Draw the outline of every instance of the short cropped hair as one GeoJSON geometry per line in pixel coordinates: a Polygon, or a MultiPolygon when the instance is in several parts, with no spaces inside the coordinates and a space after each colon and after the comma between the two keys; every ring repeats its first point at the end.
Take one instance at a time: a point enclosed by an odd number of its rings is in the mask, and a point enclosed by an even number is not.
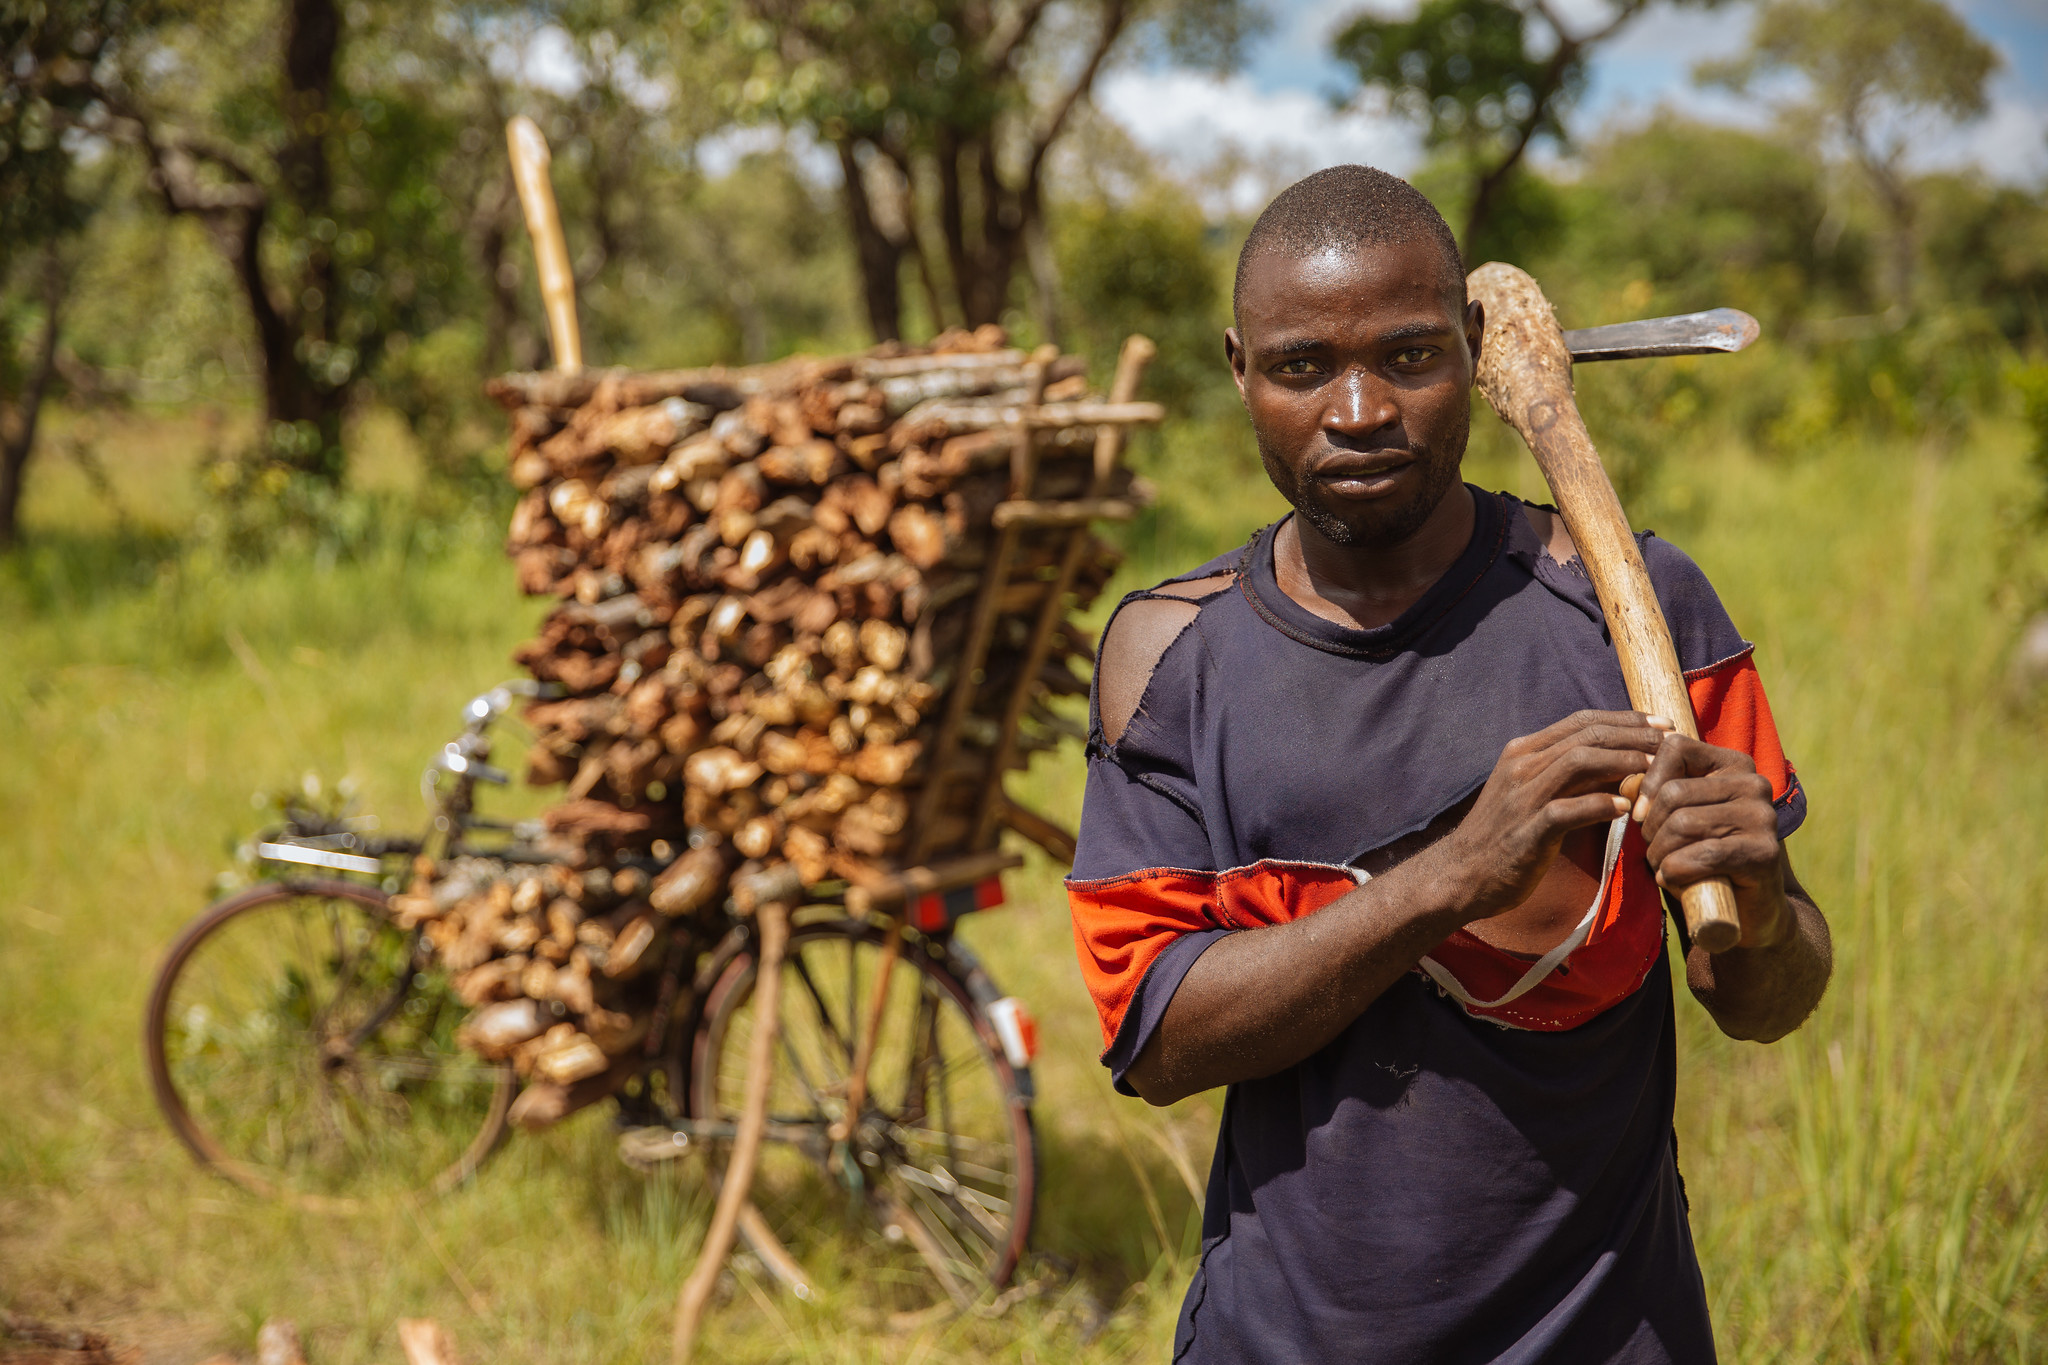
{"type": "Polygon", "coordinates": [[[1402,179],[1367,165],[1345,164],[1318,171],[1294,183],[1274,198],[1255,221],[1238,258],[1232,296],[1235,321],[1252,261],[1267,254],[1306,256],[1325,249],[1426,241],[1436,247],[1443,263],[1447,288],[1455,293],[1461,312],[1466,302],[1465,271],[1456,239],[1445,220],[1428,198],[1402,179]]]}

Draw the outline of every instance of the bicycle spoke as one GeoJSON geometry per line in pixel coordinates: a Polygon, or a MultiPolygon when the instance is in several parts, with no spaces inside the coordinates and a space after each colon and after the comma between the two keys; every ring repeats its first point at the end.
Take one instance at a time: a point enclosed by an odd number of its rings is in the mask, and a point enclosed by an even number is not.
{"type": "Polygon", "coordinates": [[[854,1054],[853,1044],[841,1030],[831,1016],[831,1010],[805,963],[801,953],[792,954],[789,960],[813,1005],[820,1024],[838,1046],[841,1056],[850,1064],[854,1054]]]}

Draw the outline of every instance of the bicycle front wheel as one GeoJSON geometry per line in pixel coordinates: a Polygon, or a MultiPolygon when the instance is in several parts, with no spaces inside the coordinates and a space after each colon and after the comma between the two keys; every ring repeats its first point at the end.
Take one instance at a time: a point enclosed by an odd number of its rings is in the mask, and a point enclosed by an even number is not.
{"type": "MultiPolygon", "coordinates": [[[[783,970],[776,1068],[768,1115],[769,1131],[751,1197],[773,1231],[814,1272],[835,1262],[874,1292],[878,1307],[912,1313],[949,1301],[962,1305],[985,1289],[1007,1284],[1026,1246],[1035,1199],[1036,1153],[1028,1104],[986,1014],[939,949],[908,936],[889,976],[860,1115],[844,1124],[852,1065],[872,1002],[886,937],[880,928],[838,918],[793,929],[783,970]]],[[[720,1125],[737,1121],[744,1092],[747,1044],[753,1028],[756,964],[750,944],[717,971],[704,1003],[692,1072],[696,1117],[720,1125]]]]}
{"type": "Polygon", "coordinates": [[[516,1081],[510,1067],[478,1059],[457,1044],[454,1033],[465,1012],[439,972],[423,963],[416,937],[389,921],[380,891],[341,880],[264,884],[208,908],[175,941],[155,982],[146,1013],[145,1045],[157,1101],[175,1132],[200,1161],[256,1193],[329,1204],[377,1187],[445,1191],[471,1175],[503,1135],[516,1081]]]}

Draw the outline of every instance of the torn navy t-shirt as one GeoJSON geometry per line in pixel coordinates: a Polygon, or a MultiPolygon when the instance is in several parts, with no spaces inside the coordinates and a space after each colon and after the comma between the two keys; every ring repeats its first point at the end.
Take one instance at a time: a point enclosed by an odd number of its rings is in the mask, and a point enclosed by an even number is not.
{"type": "MultiPolygon", "coordinates": [[[[1602,893],[1581,927],[1585,940],[1546,973],[1461,931],[1436,948],[1324,1049],[1281,1074],[1229,1087],[1204,1213],[1202,1261],[1182,1307],[1176,1361],[1695,1362],[1715,1354],[1673,1146],[1674,1028],[1662,909],[1636,825],[1615,828],[1602,893]]],[[[1481,787],[1506,743],[1581,709],[1630,706],[1593,590],[1579,565],[1550,558],[1513,498],[1474,489],[1474,535],[1456,564],[1401,618],[1376,631],[1347,630],[1310,613],[1278,589],[1269,527],[1240,549],[1172,581],[1193,619],[1160,657],[1132,719],[1113,745],[1094,721],[1080,843],[1069,891],[1082,970],[1102,1017],[1106,1062],[1119,1090],[1190,966],[1220,936],[1313,913],[1359,883],[1363,858],[1425,828],[1481,787]]],[[[1783,754],[1752,659],[1703,574],[1673,546],[1640,536],[1706,741],[1750,753],[1772,784],[1783,835],[1803,820],[1805,799],[1783,754]]]]}

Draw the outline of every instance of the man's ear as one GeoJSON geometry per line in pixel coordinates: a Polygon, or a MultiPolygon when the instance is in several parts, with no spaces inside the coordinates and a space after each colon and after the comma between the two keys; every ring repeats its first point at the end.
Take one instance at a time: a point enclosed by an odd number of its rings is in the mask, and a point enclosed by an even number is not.
{"type": "Polygon", "coordinates": [[[1477,300],[1472,300],[1467,303],[1465,322],[1465,334],[1475,375],[1477,369],[1484,331],[1484,311],[1482,303],[1477,300]]]}
{"type": "Polygon", "coordinates": [[[1247,354],[1236,327],[1226,328],[1223,335],[1224,349],[1227,362],[1230,366],[1241,401],[1245,401],[1247,354]]]}

